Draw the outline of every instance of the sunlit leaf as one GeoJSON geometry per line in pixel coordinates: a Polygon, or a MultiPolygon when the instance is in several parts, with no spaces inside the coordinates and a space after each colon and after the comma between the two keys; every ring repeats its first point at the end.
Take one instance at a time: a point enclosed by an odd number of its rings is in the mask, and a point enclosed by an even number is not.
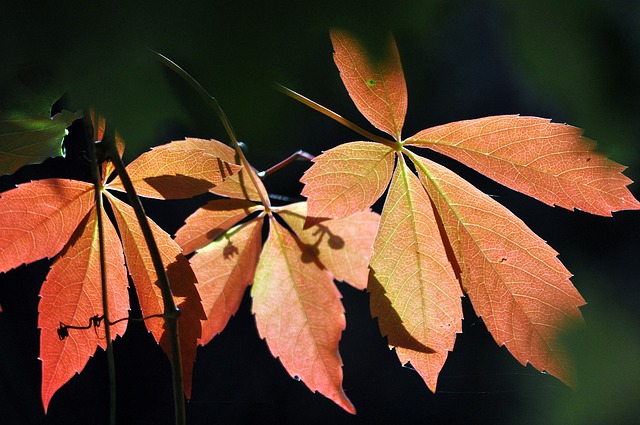
{"type": "Polygon", "coordinates": [[[407,109],[407,89],[398,51],[395,41],[390,37],[384,62],[379,64],[374,64],[368,59],[361,45],[345,32],[335,29],[330,32],[334,50],[334,59],[343,82],[349,94],[359,111],[377,128],[389,134],[399,141],[407,109]]]}
{"type": "Polygon", "coordinates": [[[402,363],[412,362],[431,390],[435,391],[438,376],[449,352],[453,350],[456,334],[461,332],[462,309],[461,300],[462,292],[446,252],[429,198],[419,180],[407,167],[402,157],[396,169],[382,213],[380,225],[373,249],[369,287],[371,294],[371,311],[373,316],[378,318],[382,334],[388,337],[389,345],[398,347],[397,352],[402,363]]]}
{"type": "Polygon", "coordinates": [[[355,413],[355,409],[342,389],[342,363],[338,350],[339,341],[345,326],[344,310],[340,300],[340,295],[329,274],[322,270],[314,256],[274,219],[270,219],[270,235],[263,248],[251,293],[253,300],[253,310],[260,336],[266,340],[272,354],[279,358],[289,374],[302,380],[311,390],[320,392],[350,413],[355,413]]]}
{"type": "Polygon", "coordinates": [[[380,216],[370,211],[360,212],[343,219],[337,219],[324,221],[309,228],[303,229],[307,214],[307,205],[305,201],[280,207],[278,213],[295,233],[302,243],[306,244],[309,249],[316,254],[321,262],[333,275],[335,279],[344,281],[359,289],[366,289],[369,271],[368,267],[380,216]]]}
{"type": "Polygon", "coordinates": [[[182,249],[185,255],[203,247],[215,239],[231,227],[258,209],[259,207],[253,202],[241,199],[221,199],[210,201],[204,206],[195,211],[192,215],[187,218],[184,226],[179,229],[176,234],[175,240],[182,249]]]}
{"type": "Polygon", "coordinates": [[[559,332],[567,322],[582,317],[578,308],[585,302],[569,279],[571,275],[557,258],[557,253],[508,210],[452,172],[437,164],[424,158],[418,158],[420,176],[440,215],[460,267],[463,288],[471,300],[477,314],[482,317],[486,325],[498,344],[503,345],[523,364],[531,363],[537,369],[547,371],[567,383],[571,377],[567,360],[557,342],[559,332]]]}
{"type": "Polygon", "coordinates": [[[302,194],[308,198],[308,216],[306,226],[310,226],[328,218],[342,218],[366,210],[381,196],[388,185],[392,175],[395,158],[393,149],[378,143],[364,142],[351,142],[339,146],[325,152],[314,159],[314,164],[303,176],[301,180],[305,185],[302,194]]]}
{"type": "MultiPolygon", "coordinates": [[[[40,337],[40,358],[42,362],[42,401],[46,411],[53,394],[77,373],[81,372],[98,347],[106,349],[105,330],[105,321],[101,320],[101,327],[93,329],[70,329],[67,338],[59,339],[58,332],[60,324],[82,327],[89,326],[91,317],[103,317],[102,296],[98,231],[96,211],[94,208],[80,225],[63,251],[53,264],[40,292],[39,316],[38,325],[41,330],[40,337]]],[[[115,229],[109,220],[104,220],[104,241],[106,262],[107,292],[110,320],[114,320],[127,317],[129,308],[128,281],[121,244],[115,229]]],[[[113,340],[118,335],[123,335],[128,323],[124,321],[111,326],[111,336],[113,340]]]]}
{"type": "Polygon", "coordinates": [[[0,272],[5,272],[14,268],[46,257],[50,258],[61,251],[79,224],[94,204],[93,184],[73,180],[57,179],[47,179],[21,184],[16,188],[0,194],[0,272]]]}
{"type": "MultiPolygon", "coordinates": [[[[190,149],[179,147],[181,142],[173,142],[153,149],[141,155],[127,166],[127,171],[136,189],[137,194],[145,197],[165,199],[180,199],[193,197],[205,193],[239,171],[241,167],[232,163],[228,163],[202,149],[190,149]]],[[[124,191],[120,178],[116,177],[108,186],[109,189],[124,191]]]]}
{"type": "Polygon", "coordinates": [[[189,260],[198,280],[197,288],[202,300],[203,307],[207,315],[207,320],[202,322],[202,336],[199,341],[201,345],[205,345],[216,335],[222,331],[231,317],[238,309],[244,293],[247,287],[252,284],[262,245],[262,219],[256,219],[250,222],[231,228],[218,239],[200,250],[189,260]]]}
{"type": "Polygon", "coordinates": [[[556,205],[569,209],[578,209],[594,214],[610,216],[612,211],[640,209],[640,204],[626,188],[632,181],[621,173],[625,167],[607,159],[602,155],[594,151],[594,143],[582,137],[580,129],[566,125],[553,123],[543,118],[508,115],[456,122],[443,125],[424,130],[407,140],[408,145],[427,147],[457,160],[510,188],[524,193],[550,205],[556,205]]]}

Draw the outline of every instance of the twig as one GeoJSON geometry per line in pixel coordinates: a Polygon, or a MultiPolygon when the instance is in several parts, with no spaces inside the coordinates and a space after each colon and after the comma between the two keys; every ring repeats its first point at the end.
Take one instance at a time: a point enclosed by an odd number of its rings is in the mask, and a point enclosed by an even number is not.
{"type": "Polygon", "coordinates": [[[186,412],[185,408],[182,363],[178,327],[178,319],[181,314],[174,301],[169,282],[160,254],[158,247],[150,227],[147,217],[123,162],[116,148],[113,132],[107,126],[107,131],[105,151],[108,158],[112,161],[126,191],[130,203],[135,213],[148,248],[157,277],[163,300],[164,308],[163,317],[165,322],[171,348],[171,359],[174,397],[175,419],[175,425],[186,425],[186,412]]]}

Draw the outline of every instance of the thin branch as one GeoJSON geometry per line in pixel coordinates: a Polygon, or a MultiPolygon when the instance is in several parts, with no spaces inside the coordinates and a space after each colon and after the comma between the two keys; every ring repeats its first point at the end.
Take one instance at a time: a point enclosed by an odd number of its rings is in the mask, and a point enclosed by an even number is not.
{"type": "Polygon", "coordinates": [[[180,315],[180,311],[175,304],[166,272],[159,250],[147,218],[146,214],[114,142],[115,138],[109,132],[106,137],[106,155],[112,161],[126,191],[130,203],[134,210],[148,248],[157,277],[163,300],[164,308],[163,317],[165,322],[171,348],[171,359],[173,383],[175,415],[175,425],[186,425],[186,414],[184,398],[183,376],[180,343],[178,331],[178,319],[180,315]]]}
{"type": "Polygon", "coordinates": [[[282,161],[278,163],[266,170],[256,174],[261,178],[263,178],[277,171],[291,163],[296,160],[302,160],[313,161],[314,156],[304,151],[299,150],[288,157],[282,161]]]}
{"type": "Polygon", "coordinates": [[[276,83],[276,89],[290,97],[329,117],[365,137],[372,141],[384,144],[390,147],[394,148],[398,144],[395,142],[376,135],[362,128],[338,114],[327,108],[286,87],[276,83]]]}
{"type": "Polygon", "coordinates": [[[96,146],[95,147],[94,133],[91,120],[87,119],[85,125],[91,160],[92,177],[94,184],[95,200],[97,219],[99,246],[100,272],[101,280],[101,292],[103,311],[103,315],[105,319],[105,328],[106,350],[108,370],[109,392],[109,421],[110,425],[116,425],[116,382],[115,363],[109,318],[107,276],[104,237],[104,232],[102,196],[102,184],[101,167],[97,159],[96,146]]]}
{"type": "Polygon", "coordinates": [[[260,195],[261,201],[267,211],[271,208],[269,197],[265,195],[264,191],[259,189],[263,186],[257,175],[252,168],[239,144],[238,139],[228,118],[220,106],[216,98],[209,93],[192,76],[177,64],[157,51],[152,51],[157,54],[163,64],[164,64],[176,73],[192,86],[209,106],[216,112],[232,142],[234,148],[241,161],[241,165],[245,168],[249,177],[260,195]]]}

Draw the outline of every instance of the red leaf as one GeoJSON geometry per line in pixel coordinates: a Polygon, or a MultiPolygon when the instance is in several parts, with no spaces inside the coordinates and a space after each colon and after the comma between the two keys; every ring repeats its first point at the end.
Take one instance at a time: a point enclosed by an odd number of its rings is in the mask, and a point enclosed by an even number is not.
{"type": "Polygon", "coordinates": [[[438,376],[449,352],[453,350],[456,334],[461,332],[462,309],[460,299],[462,292],[446,253],[431,203],[418,178],[407,168],[404,159],[400,157],[382,213],[381,222],[375,242],[371,264],[371,277],[369,283],[372,316],[377,316],[382,334],[388,336],[389,345],[398,347],[397,352],[403,364],[411,361],[431,390],[435,391],[438,376]]]}
{"type": "Polygon", "coordinates": [[[305,184],[302,195],[308,197],[308,218],[305,226],[309,227],[327,218],[343,218],[368,209],[383,193],[390,181],[393,170],[395,154],[394,150],[384,145],[370,142],[351,142],[339,146],[325,152],[314,159],[314,164],[303,176],[300,181],[305,184]]]}
{"type": "Polygon", "coordinates": [[[394,137],[397,141],[401,141],[401,133],[407,109],[407,90],[399,55],[395,41],[390,37],[387,53],[384,63],[379,66],[371,64],[364,51],[357,41],[345,32],[337,30],[331,30],[331,37],[334,49],[334,59],[343,82],[350,96],[358,109],[374,126],[394,137]]]}
{"type": "Polygon", "coordinates": [[[256,323],[261,337],[265,338],[273,355],[279,357],[284,367],[292,377],[299,377],[311,390],[320,392],[350,413],[355,413],[355,409],[342,389],[342,363],[338,350],[339,341],[345,326],[344,311],[337,288],[333,284],[331,276],[320,268],[313,254],[305,251],[290,233],[275,220],[270,219],[271,230],[260,258],[251,293],[256,323]]]}
{"type": "MultiPolygon", "coordinates": [[[[38,326],[42,330],[40,336],[40,358],[42,362],[42,399],[45,412],[54,393],[77,373],[81,371],[98,347],[106,349],[105,333],[103,328],[81,330],[77,329],[69,329],[69,336],[63,340],[59,339],[57,332],[61,323],[72,326],[87,326],[93,316],[103,316],[99,245],[96,211],[94,208],[80,225],[60,256],[54,262],[40,293],[39,316],[38,326]]],[[[109,220],[104,220],[104,238],[110,321],[128,316],[129,301],[127,288],[128,284],[121,244],[115,229],[109,220]]],[[[124,334],[127,325],[126,321],[111,326],[112,338],[124,334]]]]}
{"type": "Polygon", "coordinates": [[[197,252],[190,260],[191,265],[198,279],[198,290],[202,299],[203,307],[207,315],[207,320],[202,322],[202,336],[199,341],[200,345],[205,345],[224,329],[231,316],[237,312],[246,288],[253,283],[256,268],[260,254],[262,238],[261,232],[263,219],[256,219],[250,222],[237,226],[224,233],[221,237],[197,252]]]}
{"type": "MultiPolygon", "coordinates": [[[[232,163],[226,162],[202,149],[185,147],[182,142],[174,142],[155,148],[150,151],[142,154],[127,166],[127,170],[139,196],[164,199],[179,199],[188,198],[199,195],[220,184],[227,178],[239,171],[241,167],[232,163]]],[[[108,185],[109,189],[124,191],[121,181],[118,176],[108,185]]]]}
{"type": "Polygon", "coordinates": [[[2,194],[0,200],[0,215],[2,219],[0,226],[0,272],[5,272],[14,268],[46,257],[50,258],[61,251],[79,224],[94,204],[93,184],[73,180],[57,179],[47,179],[23,184],[2,194]]]}
{"type": "Polygon", "coordinates": [[[277,211],[302,242],[317,255],[322,264],[332,273],[335,279],[344,281],[359,289],[365,289],[367,285],[369,270],[368,266],[379,221],[379,215],[369,211],[360,212],[344,219],[328,220],[304,230],[304,225],[307,215],[307,205],[305,201],[281,207],[277,211]]]}
{"type": "Polygon", "coordinates": [[[482,316],[488,329],[498,344],[503,345],[523,364],[531,363],[535,368],[546,371],[566,382],[570,380],[571,374],[564,354],[556,342],[559,331],[568,321],[581,318],[578,307],[584,304],[584,300],[569,280],[570,274],[557,258],[557,253],[508,210],[449,170],[424,158],[416,157],[421,179],[438,210],[460,267],[463,287],[468,294],[478,315],[482,316]]]}
{"type": "MultiPolygon", "coordinates": [[[[266,197],[266,190],[259,179],[255,179],[261,187],[256,188],[248,174],[249,170],[241,169],[239,172],[229,177],[222,183],[209,189],[211,193],[232,198],[261,201],[260,192],[266,197]]],[[[214,139],[208,140],[193,138],[188,138],[182,141],[172,142],[176,148],[189,149],[201,149],[211,155],[215,156],[228,163],[233,164],[241,164],[234,149],[214,139]]]]}
{"type": "MultiPolygon", "coordinates": [[[[180,340],[185,394],[190,398],[193,365],[196,353],[197,341],[201,336],[201,321],[205,316],[196,287],[196,278],[187,260],[181,253],[180,247],[159,226],[149,219],[150,224],[168,276],[175,302],[181,312],[178,324],[180,340]]],[[[143,314],[147,316],[161,314],[165,311],[161,292],[157,282],[157,275],[153,266],[149,251],[133,209],[107,192],[105,192],[113,208],[123,244],[128,269],[133,281],[143,314]]],[[[165,331],[163,318],[152,318],[145,321],[147,328],[169,356],[171,351],[168,340],[168,335],[165,331]]]]}
{"type": "Polygon", "coordinates": [[[407,140],[408,145],[427,147],[457,160],[510,188],[524,193],[550,205],[557,205],[571,210],[576,208],[594,214],[609,216],[616,210],[640,209],[640,204],[626,188],[632,181],[620,173],[626,168],[593,151],[594,143],[582,137],[580,129],[565,125],[552,123],[548,120],[535,117],[523,117],[511,115],[484,118],[451,123],[424,130],[407,140]]]}
{"type": "Polygon", "coordinates": [[[175,241],[183,250],[183,254],[187,255],[196,250],[203,247],[217,238],[228,229],[258,209],[259,206],[250,201],[239,199],[220,199],[211,201],[188,217],[184,226],[180,228],[176,234],[175,241]]]}

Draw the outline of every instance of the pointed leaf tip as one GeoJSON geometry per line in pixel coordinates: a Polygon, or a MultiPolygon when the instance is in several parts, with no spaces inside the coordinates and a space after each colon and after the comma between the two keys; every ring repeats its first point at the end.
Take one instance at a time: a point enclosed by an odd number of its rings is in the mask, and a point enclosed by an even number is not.
{"type": "Polygon", "coordinates": [[[531,363],[536,369],[547,371],[565,382],[569,382],[571,374],[568,360],[558,344],[558,332],[571,320],[582,320],[579,308],[585,301],[568,279],[571,275],[558,259],[556,252],[507,209],[446,168],[422,157],[414,156],[421,179],[442,218],[444,226],[461,269],[462,284],[472,303],[477,314],[482,317],[488,329],[498,344],[503,345],[523,364],[531,363]]]}
{"type": "Polygon", "coordinates": [[[427,193],[416,176],[410,171],[401,157],[396,168],[382,213],[380,224],[374,246],[369,283],[371,316],[377,317],[382,334],[387,336],[390,345],[395,347],[402,364],[411,363],[431,389],[435,391],[438,375],[455,343],[456,334],[461,332],[462,314],[461,300],[462,290],[447,256],[436,218],[427,193]]]}
{"type": "Polygon", "coordinates": [[[394,137],[397,141],[401,141],[401,133],[406,113],[408,100],[406,84],[397,47],[391,36],[383,63],[377,64],[372,63],[359,43],[345,31],[333,29],[330,34],[334,49],[334,60],[340,72],[340,76],[349,94],[359,111],[377,128],[394,137]]]}
{"type": "Polygon", "coordinates": [[[346,324],[340,293],[333,283],[331,276],[319,267],[319,263],[312,253],[304,251],[290,232],[272,218],[269,236],[263,248],[251,293],[256,322],[260,336],[265,339],[274,357],[279,357],[284,367],[292,377],[298,376],[311,390],[319,392],[350,413],[355,413],[355,409],[342,388],[342,362],[338,350],[339,341],[346,324]]]}
{"type": "Polygon", "coordinates": [[[546,119],[513,115],[505,115],[455,122],[423,130],[407,140],[406,144],[431,149],[453,158],[508,187],[537,199],[549,205],[556,205],[570,210],[577,209],[597,215],[610,216],[614,211],[640,209],[640,204],[626,188],[632,181],[621,173],[625,168],[594,151],[594,143],[583,137],[580,129],[568,125],[553,123],[546,119]]]}

